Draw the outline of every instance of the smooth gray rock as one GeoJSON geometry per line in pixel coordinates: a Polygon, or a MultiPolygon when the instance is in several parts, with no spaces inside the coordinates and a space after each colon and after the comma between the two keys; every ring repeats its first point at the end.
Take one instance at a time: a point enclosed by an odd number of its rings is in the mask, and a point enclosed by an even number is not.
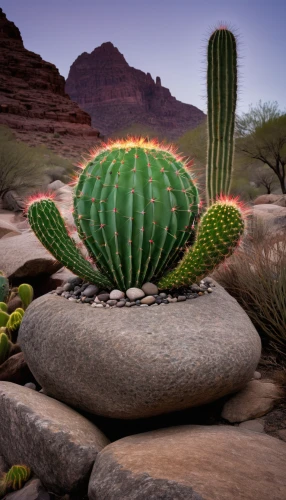
{"type": "Polygon", "coordinates": [[[52,498],[48,492],[44,488],[39,479],[32,479],[20,490],[10,493],[5,496],[4,500],[52,500],[52,498]]]}
{"type": "Polygon", "coordinates": [[[56,295],[47,295],[33,301],[25,313],[20,329],[18,340],[31,370],[37,380],[47,393],[66,403],[83,409],[95,414],[118,418],[138,418],[161,414],[207,403],[240,389],[251,379],[260,357],[261,341],[247,315],[233,298],[217,284],[215,293],[205,296],[198,300],[181,302],[168,307],[125,307],[106,310],[78,307],[75,314],[75,305],[56,295]]]}
{"type": "Polygon", "coordinates": [[[99,429],[78,413],[65,405],[49,397],[21,386],[6,382],[0,382],[0,451],[9,465],[22,463],[30,467],[39,478],[45,487],[56,493],[64,493],[77,492],[85,490],[92,467],[98,452],[109,442],[99,429]]]}
{"type": "Polygon", "coordinates": [[[143,292],[147,295],[154,295],[158,294],[159,291],[157,286],[154,284],[150,282],[147,282],[143,284],[142,287],[143,292]]]}
{"type": "Polygon", "coordinates": [[[43,273],[45,274],[52,275],[62,267],[62,264],[56,261],[52,256],[43,246],[32,232],[28,232],[1,241],[0,250],[0,255],[1,269],[8,278],[20,278],[28,276],[32,277],[43,273]]]}
{"type": "Polygon", "coordinates": [[[128,289],[127,288],[126,294],[130,301],[138,300],[144,297],[145,295],[145,294],[142,289],[136,288],[137,287],[132,287],[128,289]]]}
{"type": "Polygon", "coordinates": [[[90,479],[88,492],[90,500],[219,500],[281,500],[286,498],[286,444],[278,439],[261,434],[226,426],[181,426],[135,435],[121,439],[107,446],[97,457],[90,479]]]}

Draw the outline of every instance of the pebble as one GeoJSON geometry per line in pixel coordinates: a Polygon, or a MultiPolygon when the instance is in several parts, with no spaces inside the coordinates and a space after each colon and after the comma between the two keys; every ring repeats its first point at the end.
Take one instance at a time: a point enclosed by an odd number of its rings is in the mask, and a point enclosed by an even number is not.
{"type": "Polygon", "coordinates": [[[30,382],[31,383],[26,383],[24,386],[32,390],[35,390],[36,392],[36,385],[34,383],[30,382]]]}
{"type": "Polygon", "coordinates": [[[65,291],[69,291],[73,290],[73,285],[71,283],[67,283],[63,286],[63,290],[65,291]]]}
{"type": "Polygon", "coordinates": [[[257,371],[255,371],[253,377],[256,381],[257,380],[261,379],[261,373],[257,371]]]}
{"type": "Polygon", "coordinates": [[[213,281],[212,278],[208,277],[207,277],[203,279],[202,282],[203,283],[209,285],[213,285],[213,281]]]}
{"type": "MultiPolygon", "coordinates": [[[[213,292],[213,289],[204,283],[211,283],[215,286],[211,281],[201,281],[199,285],[195,283],[190,287],[183,287],[178,291],[172,290],[168,293],[164,292],[159,293],[157,286],[152,283],[147,282],[142,285],[142,289],[135,287],[129,288],[126,293],[118,289],[115,289],[109,292],[106,290],[100,290],[98,286],[85,283],[79,278],[72,287],[71,281],[67,281],[63,286],[58,288],[49,293],[59,294],[72,302],[79,302],[94,308],[98,307],[102,308],[119,307],[117,308],[139,306],[151,306],[166,305],[191,299],[213,292]]],[[[256,378],[255,373],[253,378],[256,378]]]]}
{"type": "Polygon", "coordinates": [[[126,291],[126,293],[127,297],[132,301],[140,299],[144,297],[145,295],[144,291],[141,289],[134,287],[130,288],[126,291]]]}
{"type": "Polygon", "coordinates": [[[117,307],[121,308],[124,307],[125,307],[125,301],[120,301],[118,302],[117,303],[117,307]]]}
{"type": "Polygon", "coordinates": [[[77,277],[70,277],[72,278],[68,278],[67,282],[71,284],[73,287],[78,286],[80,286],[82,284],[83,280],[81,278],[77,277]]]}
{"type": "Polygon", "coordinates": [[[107,302],[108,305],[113,306],[117,305],[117,300],[110,300],[110,298],[107,302]]]}
{"type": "Polygon", "coordinates": [[[109,300],[110,296],[110,294],[108,293],[102,293],[98,295],[97,294],[97,298],[99,301],[103,301],[105,302],[109,300]]]}
{"type": "Polygon", "coordinates": [[[180,295],[182,296],[178,296],[177,300],[179,301],[177,302],[186,301],[186,296],[184,295],[180,295]]]}
{"type": "Polygon", "coordinates": [[[167,301],[170,303],[174,303],[178,301],[178,298],[176,297],[173,298],[169,297],[168,296],[167,301]]]}
{"type": "Polygon", "coordinates": [[[148,282],[147,282],[142,285],[142,289],[146,296],[147,295],[153,295],[158,294],[158,288],[155,284],[148,282]]]}
{"type": "Polygon", "coordinates": [[[147,304],[145,305],[151,305],[155,303],[156,301],[155,297],[151,296],[153,295],[149,295],[147,296],[142,299],[141,300],[141,305],[147,304]]]}
{"type": "Polygon", "coordinates": [[[115,289],[111,291],[109,295],[110,295],[110,299],[115,300],[119,300],[125,297],[125,293],[119,290],[115,289]]]}
{"type": "Polygon", "coordinates": [[[88,297],[92,297],[98,293],[99,291],[99,290],[98,286],[94,285],[88,285],[84,290],[82,293],[82,295],[88,297]]]}

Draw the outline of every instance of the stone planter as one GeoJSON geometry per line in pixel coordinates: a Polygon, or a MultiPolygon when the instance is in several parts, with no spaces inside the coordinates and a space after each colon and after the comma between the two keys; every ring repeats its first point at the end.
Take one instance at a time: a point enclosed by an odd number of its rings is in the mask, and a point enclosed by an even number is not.
{"type": "Polygon", "coordinates": [[[261,347],[260,338],[246,314],[234,299],[218,284],[214,293],[197,299],[165,306],[104,309],[94,309],[87,305],[75,304],[55,295],[46,295],[34,301],[26,312],[19,333],[19,342],[30,369],[47,394],[72,406],[103,416],[128,419],[147,417],[204,404],[241,389],[252,377],[260,357],[261,347]]]}

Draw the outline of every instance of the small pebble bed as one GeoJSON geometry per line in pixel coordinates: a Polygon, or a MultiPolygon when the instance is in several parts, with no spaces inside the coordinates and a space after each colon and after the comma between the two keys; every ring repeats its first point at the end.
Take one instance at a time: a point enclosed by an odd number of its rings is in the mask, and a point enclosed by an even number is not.
{"type": "Polygon", "coordinates": [[[117,308],[138,306],[143,307],[147,307],[164,306],[175,303],[198,298],[199,297],[213,292],[215,285],[210,278],[206,278],[198,284],[194,284],[189,287],[178,290],[174,290],[169,292],[160,292],[155,284],[149,282],[142,285],[142,288],[129,288],[126,292],[116,289],[109,292],[101,289],[97,286],[85,282],[80,278],[70,278],[64,285],[49,293],[58,295],[72,302],[90,305],[92,308],[117,308]]]}

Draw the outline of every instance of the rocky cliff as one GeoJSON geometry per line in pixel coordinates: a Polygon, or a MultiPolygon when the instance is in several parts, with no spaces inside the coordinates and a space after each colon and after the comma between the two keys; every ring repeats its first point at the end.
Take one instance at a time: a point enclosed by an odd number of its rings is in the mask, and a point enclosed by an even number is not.
{"type": "Polygon", "coordinates": [[[161,85],[161,81],[158,76],[155,82],[149,73],[145,74],[144,72],[129,66],[124,57],[111,42],[106,42],[89,54],[85,52],[79,56],[71,66],[66,85],[66,90],[73,101],[77,102],[79,106],[90,114],[92,118],[92,125],[100,130],[102,134],[107,135],[113,134],[117,131],[135,124],[151,128],[160,136],[174,140],[190,129],[196,127],[205,117],[204,113],[194,106],[177,101],[171,94],[169,90],[161,85]]]}
{"type": "Polygon", "coordinates": [[[65,80],[59,73],[58,69],[52,64],[43,60],[39,55],[25,49],[20,32],[13,22],[9,21],[0,7],[0,124],[7,125],[13,129],[17,137],[33,145],[44,143],[50,148],[68,157],[79,157],[81,152],[94,145],[98,140],[99,132],[91,127],[91,118],[85,111],[81,110],[77,104],[71,100],[65,92],[65,80]]]}

